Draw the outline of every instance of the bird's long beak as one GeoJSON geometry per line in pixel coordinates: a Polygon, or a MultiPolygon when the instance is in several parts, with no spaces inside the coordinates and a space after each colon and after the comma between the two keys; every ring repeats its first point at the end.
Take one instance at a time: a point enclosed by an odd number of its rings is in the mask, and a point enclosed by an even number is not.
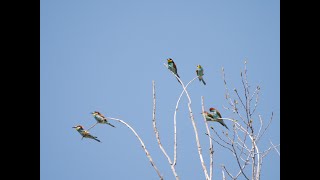
{"type": "Polygon", "coordinates": [[[199,114],[203,114],[203,112],[202,112],[199,114]]]}
{"type": "Polygon", "coordinates": [[[73,127],[71,128],[75,128],[77,127],[73,127]]]}

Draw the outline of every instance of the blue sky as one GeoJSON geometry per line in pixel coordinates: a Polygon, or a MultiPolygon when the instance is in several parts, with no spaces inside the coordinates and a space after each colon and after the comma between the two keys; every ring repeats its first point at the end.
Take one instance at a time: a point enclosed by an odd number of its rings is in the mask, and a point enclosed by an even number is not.
{"type": "MultiPolygon", "coordinates": [[[[188,89],[192,100],[192,109],[196,120],[204,157],[208,169],[209,161],[207,138],[204,134],[205,128],[201,114],[201,96],[204,96],[206,108],[215,107],[221,112],[222,116],[231,118],[236,116],[222,107],[227,105],[224,96],[225,91],[220,68],[225,68],[229,89],[237,88],[241,91],[240,71],[244,69],[243,62],[247,59],[248,76],[249,82],[253,88],[257,85],[261,86],[260,102],[257,111],[267,122],[273,110],[274,119],[260,146],[264,150],[271,139],[274,144],[280,144],[280,0],[258,1],[249,0],[237,1],[181,1],[173,0],[154,1],[140,0],[136,1],[122,0],[95,1],[81,0],[58,0],[54,1],[40,0],[40,128],[40,175],[42,180],[98,179],[158,179],[157,175],[148,160],[138,141],[129,129],[117,122],[109,121],[117,127],[113,128],[106,125],[98,125],[89,131],[103,142],[101,143],[88,139],[81,140],[81,136],[71,127],[81,123],[86,129],[96,122],[90,112],[97,110],[109,117],[119,118],[130,124],[142,138],[158,168],[166,179],[174,179],[167,161],[159,149],[152,127],[152,80],[156,82],[157,102],[157,123],[162,142],[171,158],[173,154],[173,115],[175,106],[182,89],[177,81],[163,64],[169,56],[177,64],[179,76],[186,83],[195,77],[196,64],[201,64],[205,71],[206,86],[196,80],[188,89]]],[[[181,179],[204,179],[197,151],[193,129],[188,113],[187,98],[183,96],[177,116],[178,150],[177,172],[181,179]]],[[[220,164],[224,164],[234,173],[238,172],[236,163],[230,154],[214,143],[215,150],[214,165],[214,179],[222,179],[220,164]]],[[[280,179],[280,158],[274,150],[263,161],[262,179],[280,179]]],[[[222,127],[214,124],[221,133],[222,127]]]]}

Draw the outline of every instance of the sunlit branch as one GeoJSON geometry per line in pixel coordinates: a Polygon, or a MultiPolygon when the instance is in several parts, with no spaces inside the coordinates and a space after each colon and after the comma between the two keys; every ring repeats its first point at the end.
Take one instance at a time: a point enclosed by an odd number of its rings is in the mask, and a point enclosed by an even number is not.
{"type": "Polygon", "coordinates": [[[158,169],[153,161],[151,156],[147,149],[146,148],[145,144],[144,143],[140,137],[132,127],[128,124],[122,120],[114,118],[109,117],[106,119],[114,120],[119,122],[127,126],[134,134],[138,139],[140,142],[144,151],[145,151],[146,155],[150,162],[152,166],[155,170],[161,180],[163,180],[163,178],[158,169]]]}
{"type": "Polygon", "coordinates": [[[156,126],[156,120],[155,116],[156,112],[156,98],[155,87],[155,83],[156,82],[152,81],[153,93],[153,126],[157,141],[160,148],[163,153],[166,157],[170,165],[172,171],[176,179],[177,180],[179,180],[179,178],[177,174],[174,166],[170,158],[167,154],[161,143],[160,138],[159,132],[156,126]]]}
{"type": "MultiPolygon", "coordinates": [[[[183,90],[180,95],[177,101],[174,113],[174,160],[173,164],[176,165],[177,157],[177,140],[176,125],[176,116],[180,100],[181,100],[181,98],[185,91],[183,90]]],[[[189,82],[187,84],[185,88],[186,89],[197,77],[196,77],[189,82]]]]}
{"type": "Polygon", "coordinates": [[[225,177],[224,171],[222,169],[222,180],[226,180],[225,177]]]}

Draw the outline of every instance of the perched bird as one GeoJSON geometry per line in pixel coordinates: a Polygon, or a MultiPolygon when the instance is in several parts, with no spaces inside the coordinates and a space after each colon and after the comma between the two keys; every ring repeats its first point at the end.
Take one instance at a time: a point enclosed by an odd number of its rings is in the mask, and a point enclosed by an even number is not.
{"type": "Polygon", "coordinates": [[[98,137],[92,136],[89,132],[89,131],[82,129],[84,128],[80,125],[78,125],[71,128],[75,128],[82,136],[82,140],[84,138],[90,138],[95,140],[99,142],[101,141],[96,138],[98,137]]]}
{"type": "Polygon", "coordinates": [[[196,73],[199,79],[199,81],[202,81],[205,86],[206,84],[202,76],[204,75],[204,71],[201,65],[197,65],[197,68],[196,73]]]}
{"type": "Polygon", "coordinates": [[[94,117],[97,122],[97,123],[106,124],[111,125],[109,126],[115,127],[115,126],[108,122],[106,117],[104,115],[97,111],[95,111],[91,113],[94,117]]]}
{"type": "Polygon", "coordinates": [[[228,129],[228,128],[222,119],[218,119],[223,117],[221,116],[220,112],[216,109],[211,107],[210,110],[209,108],[210,113],[211,111],[214,118],[215,120],[216,118],[216,121],[220,123],[220,124],[224,126],[228,129]]]}
{"type": "MultiPolygon", "coordinates": [[[[217,119],[220,118],[221,118],[221,116],[219,112],[217,110],[213,109],[212,110],[214,110],[216,111],[212,113],[214,114],[211,114],[206,111],[205,111],[202,113],[206,119],[207,121],[211,121],[218,122],[229,130],[225,123],[224,123],[222,119],[217,119]],[[217,115],[218,114],[220,115],[217,115]]],[[[211,110],[211,107],[210,109],[211,110]]]]}
{"type": "MultiPolygon", "coordinates": [[[[177,68],[174,62],[171,58],[169,58],[167,59],[168,65],[168,69],[172,71],[176,76],[180,78],[180,77],[177,72],[177,68]]],[[[177,78],[178,82],[181,84],[180,80],[177,78]]]]}

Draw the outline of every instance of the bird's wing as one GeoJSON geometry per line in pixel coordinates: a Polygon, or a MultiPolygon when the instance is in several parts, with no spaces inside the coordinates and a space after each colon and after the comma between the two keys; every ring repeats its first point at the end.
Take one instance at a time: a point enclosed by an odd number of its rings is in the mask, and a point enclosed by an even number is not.
{"type": "Polygon", "coordinates": [[[199,73],[198,72],[198,68],[196,71],[197,76],[199,73]]]}
{"type": "Polygon", "coordinates": [[[172,60],[173,66],[174,67],[176,74],[177,72],[177,68],[174,62],[172,60]]]}
{"type": "Polygon", "coordinates": [[[214,119],[213,115],[209,113],[207,114],[209,118],[210,116],[213,120],[214,119]]]}
{"type": "Polygon", "coordinates": [[[221,117],[222,119],[222,117],[219,111],[217,109],[216,111],[218,115],[220,119],[221,117]]]}

